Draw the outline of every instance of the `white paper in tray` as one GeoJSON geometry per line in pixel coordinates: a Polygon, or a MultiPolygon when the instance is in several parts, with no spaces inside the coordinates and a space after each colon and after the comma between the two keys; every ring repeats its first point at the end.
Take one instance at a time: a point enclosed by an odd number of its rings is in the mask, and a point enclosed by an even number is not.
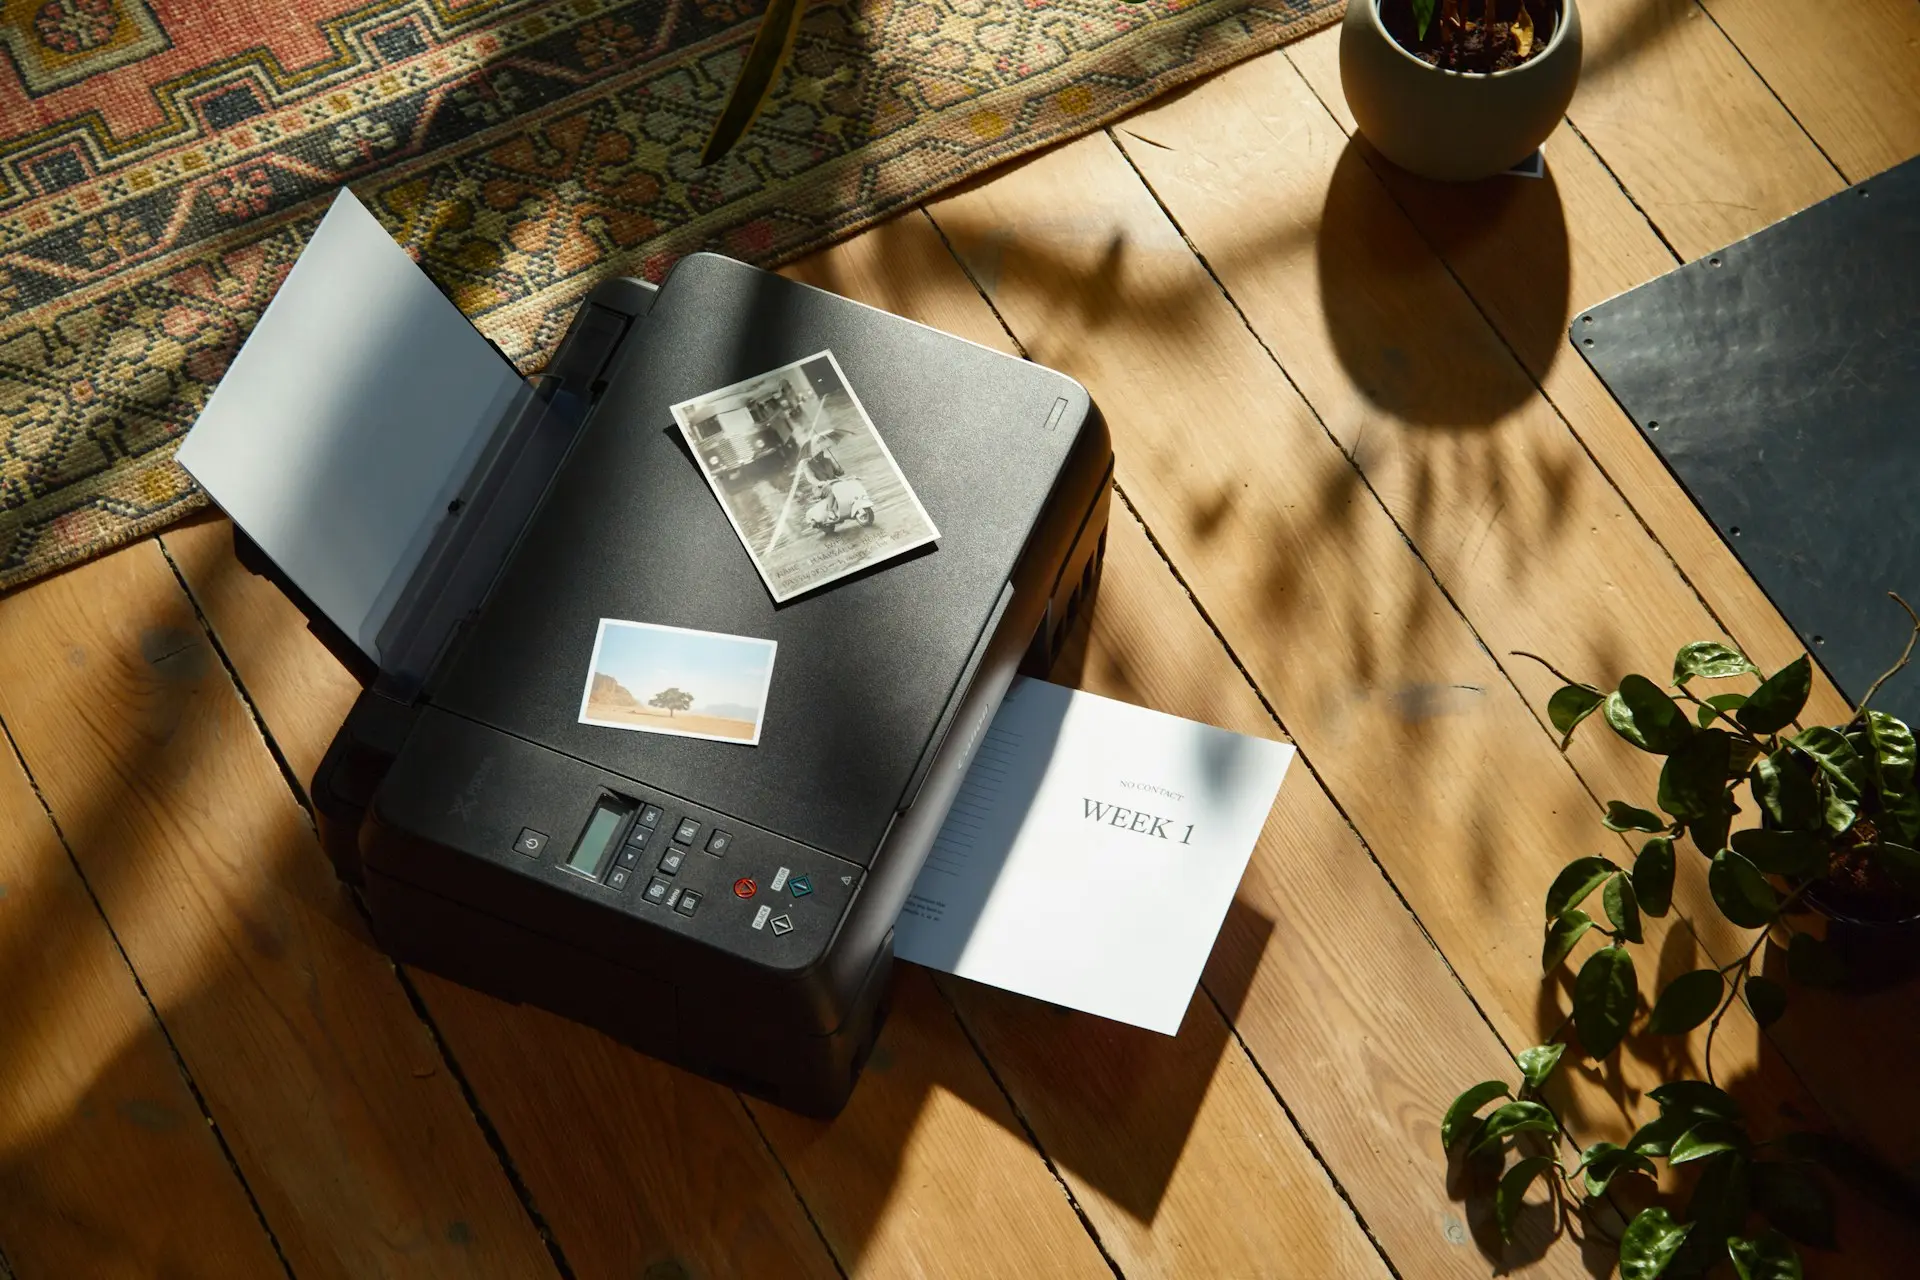
{"type": "Polygon", "coordinates": [[[377,662],[375,637],[449,503],[523,381],[350,193],[343,188],[178,450],[178,461],[311,601],[377,662]]]}
{"type": "Polygon", "coordinates": [[[1016,680],[987,732],[896,926],[895,953],[904,959],[1041,999],[1169,1034],[1176,1033],[1294,752],[1295,748],[1023,677],[1016,680]]]}

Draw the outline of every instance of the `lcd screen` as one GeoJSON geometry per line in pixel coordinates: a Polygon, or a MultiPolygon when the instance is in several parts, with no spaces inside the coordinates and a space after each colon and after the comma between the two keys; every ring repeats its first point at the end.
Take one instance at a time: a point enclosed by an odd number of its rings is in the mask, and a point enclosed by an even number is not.
{"type": "Polygon", "coordinates": [[[598,879],[630,807],[608,798],[603,798],[596,806],[590,819],[566,864],[571,869],[593,878],[598,879]]]}

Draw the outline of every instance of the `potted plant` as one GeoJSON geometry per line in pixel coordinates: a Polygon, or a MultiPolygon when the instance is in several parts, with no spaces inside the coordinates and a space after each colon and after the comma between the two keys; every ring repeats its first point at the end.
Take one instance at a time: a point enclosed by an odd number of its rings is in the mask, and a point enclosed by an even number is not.
{"type": "Polygon", "coordinates": [[[1736,998],[1766,1027],[1786,1012],[1790,983],[1832,987],[1847,977],[1848,951],[1833,941],[1833,926],[1897,935],[1912,951],[1910,931],[1920,915],[1920,799],[1914,733],[1899,718],[1870,706],[1873,697],[1912,657],[1920,619],[1896,596],[1914,624],[1904,652],[1843,724],[1799,726],[1813,671],[1806,656],[1763,678],[1746,656],[1718,641],[1696,641],[1678,651],[1668,686],[1629,674],[1610,692],[1565,676],[1546,708],[1563,750],[1577,728],[1595,714],[1630,746],[1663,758],[1654,809],[1609,800],[1602,825],[1643,839],[1631,862],[1591,854],[1566,865],[1545,892],[1543,970],[1552,976],[1590,934],[1606,939],[1577,965],[1571,1014],[1547,1043],[1518,1054],[1519,1083],[1487,1080],[1459,1094],[1441,1122],[1442,1143],[1473,1158],[1519,1157],[1499,1178],[1494,1196],[1495,1224],[1508,1237],[1527,1187],[1544,1175],[1559,1202],[1594,1210],[1616,1177],[1692,1165],[1699,1174],[1682,1209],[1654,1203],[1634,1215],[1619,1238],[1622,1274],[1644,1280],[1666,1273],[1701,1273],[1726,1260],[1743,1280],[1801,1275],[1795,1244],[1835,1248],[1831,1195],[1816,1166],[1898,1183],[1856,1148],[1826,1133],[1753,1133],[1737,1102],[1717,1085],[1712,1057],[1715,1034],[1736,998]],[[1655,1036],[1684,1035],[1706,1024],[1705,1080],[1675,1079],[1649,1090],[1660,1112],[1625,1143],[1591,1143],[1569,1167],[1559,1157],[1567,1135],[1542,1091],[1570,1045],[1596,1061],[1614,1054],[1638,1019],[1634,947],[1643,942],[1642,920],[1670,909],[1677,860],[1687,846],[1707,861],[1706,882],[1713,904],[1733,925],[1756,931],[1742,955],[1679,975],[1663,986],[1639,1029],[1655,1036]],[[1783,953],[1786,983],[1765,975],[1755,960],[1769,943],[1783,953]]]}
{"type": "Polygon", "coordinates": [[[1389,160],[1423,177],[1459,181],[1485,177],[1509,169],[1537,149],[1558,123],[1572,97],[1579,75],[1582,45],[1579,15],[1574,0],[1349,0],[1340,38],[1342,86],[1361,133],[1389,160]]]}

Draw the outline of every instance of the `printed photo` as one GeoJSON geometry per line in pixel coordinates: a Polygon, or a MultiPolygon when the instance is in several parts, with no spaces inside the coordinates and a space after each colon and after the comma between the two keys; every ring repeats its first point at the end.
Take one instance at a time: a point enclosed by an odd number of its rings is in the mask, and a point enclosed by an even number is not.
{"type": "Polygon", "coordinates": [[[758,745],[775,655],[775,641],[612,619],[600,620],[579,720],[590,725],[758,745]]]}
{"type": "Polygon", "coordinates": [[[937,531],[829,350],[671,407],[678,426],[776,603],[937,540],[937,531]]]}

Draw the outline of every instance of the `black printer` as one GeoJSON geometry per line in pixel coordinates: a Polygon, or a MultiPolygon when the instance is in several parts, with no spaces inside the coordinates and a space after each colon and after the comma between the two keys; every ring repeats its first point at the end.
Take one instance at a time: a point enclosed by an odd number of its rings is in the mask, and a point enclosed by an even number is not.
{"type": "Polygon", "coordinates": [[[830,1116],[842,1107],[883,1022],[890,980],[893,926],[984,731],[1016,670],[1044,676],[1095,577],[1104,547],[1113,466],[1109,434],[1084,389],[1064,375],[722,257],[700,253],[678,261],[660,286],[609,279],[585,297],[550,363],[476,436],[402,570],[385,586],[373,644],[315,602],[235,509],[242,561],[273,577],[368,683],[311,786],[326,848],[342,878],[361,887],[379,942],[395,956],[504,998],[549,1008],[669,1061],[805,1113],[830,1116]],[[940,533],[936,543],[776,605],[671,418],[669,405],[829,349],[940,533]],[[621,731],[581,722],[581,679],[601,619],[622,619],[774,640],[779,646],[757,745],[621,731]]]}

